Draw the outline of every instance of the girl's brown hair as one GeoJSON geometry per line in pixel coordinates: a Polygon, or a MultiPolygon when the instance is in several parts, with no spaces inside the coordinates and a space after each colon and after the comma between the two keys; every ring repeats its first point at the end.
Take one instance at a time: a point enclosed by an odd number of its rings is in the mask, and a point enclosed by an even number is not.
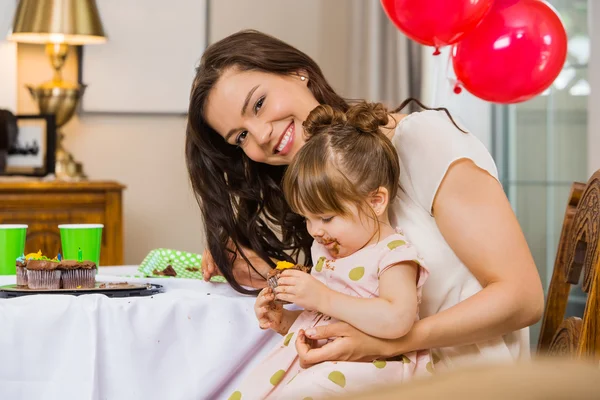
{"type": "Polygon", "coordinates": [[[398,190],[400,169],[398,155],[391,141],[381,132],[380,128],[389,124],[389,113],[381,103],[362,103],[350,107],[346,112],[337,110],[328,105],[321,105],[314,109],[303,124],[307,137],[307,141],[297,154],[286,172],[283,182],[284,193],[292,210],[299,214],[321,214],[332,213],[345,216],[350,214],[347,204],[352,204],[363,210],[367,197],[381,187],[387,188],[390,199],[395,199],[398,190]]]}

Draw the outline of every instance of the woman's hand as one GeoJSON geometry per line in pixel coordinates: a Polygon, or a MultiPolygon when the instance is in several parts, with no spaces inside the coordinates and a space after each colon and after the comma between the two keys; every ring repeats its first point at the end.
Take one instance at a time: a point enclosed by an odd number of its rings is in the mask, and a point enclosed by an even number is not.
{"type": "Polygon", "coordinates": [[[394,339],[394,346],[390,346],[390,341],[370,336],[343,322],[339,322],[324,326],[320,326],[299,332],[295,345],[298,353],[301,367],[306,368],[325,361],[344,361],[369,362],[379,358],[388,358],[393,356],[400,347],[400,341],[403,339],[394,339]],[[310,342],[322,339],[334,339],[320,348],[313,348],[310,342]]]}
{"type": "Polygon", "coordinates": [[[207,247],[203,253],[201,263],[201,269],[204,281],[209,281],[211,277],[216,276],[222,276],[221,272],[214,261],[210,252],[207,247]]]}
{"type": "Polygon", "coordinates": [[[277,286],[274,290],[277,300],[287,301],[307,310],[321,311],[331,289],[327,288],[322,282],[318,280],[310,274],[305,272],[290,269],[283,271],[277,282],[277,286]]]}
{"type": "Polygon", "coordinates": [[[260,329],[271,329],[277,332],[280,332],[283,313],[283,306],[274,302],[275,297],[270,287],[266,287],[260,292],[256,300],[254,308],[256,316],[258,320],[260,329]]]}
{"type": "MultiPolygon", "coordinates": [[[[266,262],[253,251],[249,249],[243,248],[244,253],[256,270],[256,271],[246,262],[238,251],[235,255],[235,260],[233,263],[233,273],[235,280],[241,285],[261,289],[266,286],[266,277],[271,268],[266,262]]],[[[209,281],[211,277],[223,275],[216,264],[209,250],[205,249],[203,253],[201,266],[204,280],[209,281]]],[[[233,246],[230,242],[231,249],[233,246]]],[[[232,258],[234,256],[232,252],[232,258]]]]}

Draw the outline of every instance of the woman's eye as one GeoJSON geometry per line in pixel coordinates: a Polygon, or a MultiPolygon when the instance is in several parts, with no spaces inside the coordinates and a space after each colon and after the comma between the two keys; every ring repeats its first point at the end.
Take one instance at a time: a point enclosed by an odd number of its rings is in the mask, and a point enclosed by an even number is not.
{"type": "Polygon", "coordinates": [[[261,97],[256,103],[254,107],[254,112],[256,115],[261,108],[262,108],[264,101],[265,98],[263,97],[261,97]]]}
{"type": "Polygon", "coordinates": [[[235,143],[237,146],[241,146],[245,140],[248,133],[247,131],[242,131],[236,138],[235,143]]]}

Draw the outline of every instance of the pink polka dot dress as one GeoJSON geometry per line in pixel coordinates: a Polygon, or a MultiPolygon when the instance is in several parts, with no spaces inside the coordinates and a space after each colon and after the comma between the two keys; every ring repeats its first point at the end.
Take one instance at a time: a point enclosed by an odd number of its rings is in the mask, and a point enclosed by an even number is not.
{"type": "MultiPolygon", "coordinates": [[[[313,399],[363,390],[373,385],[405,381],[417,375],[432,373],[432,365],[429,351],[412,352],[387,360],[378,360],[371,362],[326,362],[304,369],[300,367],[295,346],[295,341],[299,330],[332,323],[334,319],[315,311],[304,311],[299,316],[281,342],[244,380],[239,388],[230,396],[230,400],[271,399],[313,399]]],[[[345,258],[333,259],[323,246],[315,242],[312,248],[312,255],[315,262],[311,274],[332,289],[351,296],[366,298],[378,297],[379,293],[379,278],[387,269],[400,262],[413,261],[419,265],[419,276],[417,284],[417,295],[420,303],[422,287],[428,277],[428,271],[424,268],[415,248],[411,246],[402,233],[396,233],[345,258]]]]}

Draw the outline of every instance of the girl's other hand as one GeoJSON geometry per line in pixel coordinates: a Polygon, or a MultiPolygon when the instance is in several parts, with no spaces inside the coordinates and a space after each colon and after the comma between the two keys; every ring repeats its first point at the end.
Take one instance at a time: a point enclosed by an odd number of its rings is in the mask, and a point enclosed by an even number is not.
{"type": "Polygon", "coordinates": [[[271,329],[277,332],[280,332],[283,313],[283,308],[281,304],[274,303],[275,297],[271,289],[267,287],[260,292],[255,302],[254,310],[259,323],[259,327],[262,329],[271,329]]]}

